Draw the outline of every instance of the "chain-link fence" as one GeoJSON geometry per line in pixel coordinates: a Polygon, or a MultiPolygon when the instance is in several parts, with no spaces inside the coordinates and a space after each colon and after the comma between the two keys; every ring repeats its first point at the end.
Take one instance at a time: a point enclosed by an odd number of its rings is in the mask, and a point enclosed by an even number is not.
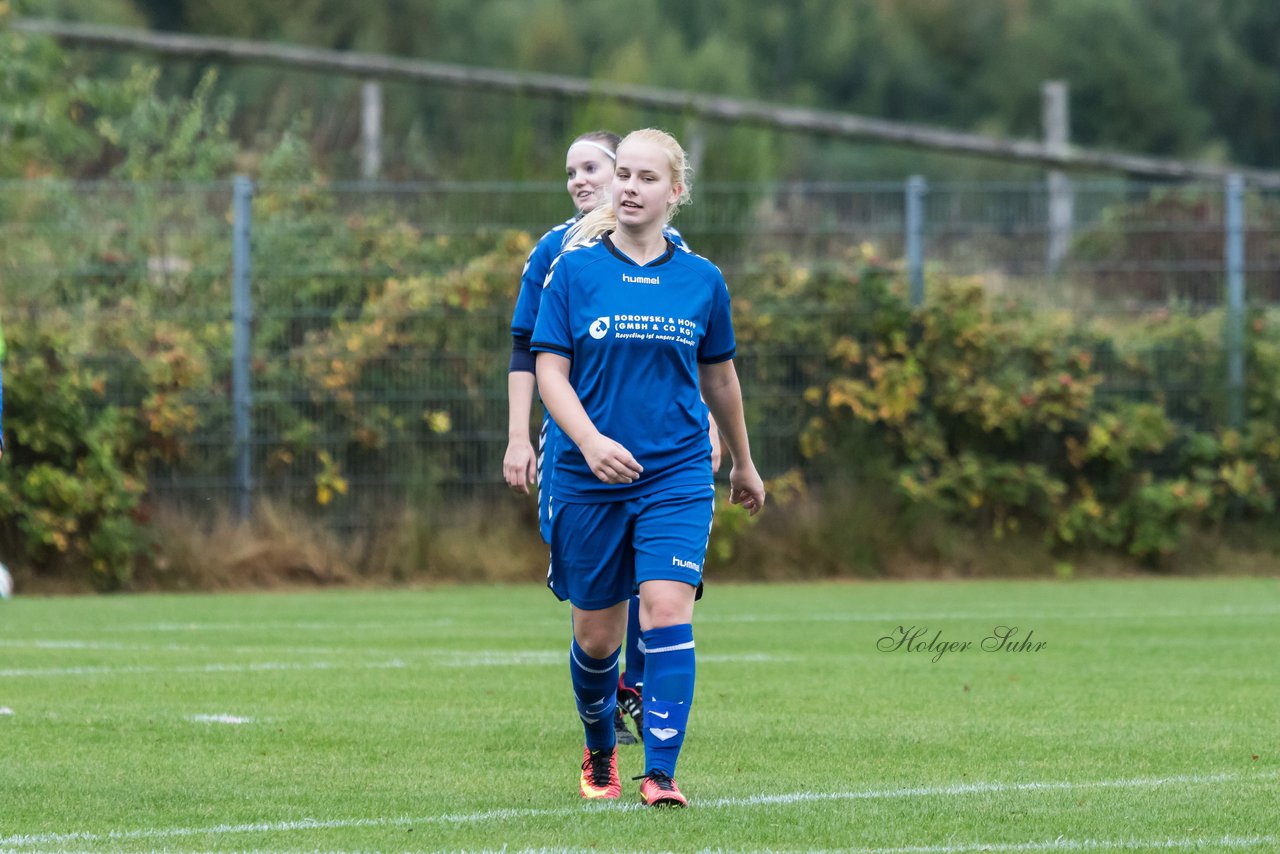
{"type": "MultiPolygon", "coordinates": [[[[501,491],[500,464],[506,440],[506,368],[510,345],[508,324],[523,255],[542,232],[571,213],[561,184],[254,185],[240,180],[198,185],[8,183],[0,185],[0,262],[6,322],[36,325],[56,314],[95,329],[115,317],[124,325],[151,324],[175,351],[197,349],[202,380],[184,386],[182,451],[155,465],[152,484],[159,497],[184,504],[246,508],[259,496],[332,504],[336,524],[362,526],[380,511],[403,504],[493,497],[501,491]]],[[[1187,381],[1222,404],[1212,417],[1239,419],[1231,393],[1244,384],[1243,326],[1247,306],[1280,301],[1280,198],[1228,182],[1227,186],[1152,185],[1120,181],[1018,184],[930,184],[918,180],[869,184],[707,185],[676,221],[692,248],[721,265],[730,283],[776,264],[812,269],[838,267],[863,252],[899,266],[909,292],[918,300],[935,274],[976,278],[990,292],[1028,300],[1040,309],[1068,309],[1079,317],[1174,311],[1192,317],[1222,314],[1220,352],[1187,381]]],[[[758,462],[768,476],[801,462],[797,437],[805,419],[804,393],[824,372],[829,354],[821,341],[797,340],[739,354],[758,462]]],[[[103,379],[102,406],[138,406],[129,336],[119,332],[81,342],[103,379]]],[[[809,306],[759,293],[736,310],[819,314],[838,327],[853,298],[809,306]]],[[[1140,396],[1144,390],[1116,368],[1103,391],[1140,396]]],[[[166,371],[196,370],[170,354],[166,371]]]]}

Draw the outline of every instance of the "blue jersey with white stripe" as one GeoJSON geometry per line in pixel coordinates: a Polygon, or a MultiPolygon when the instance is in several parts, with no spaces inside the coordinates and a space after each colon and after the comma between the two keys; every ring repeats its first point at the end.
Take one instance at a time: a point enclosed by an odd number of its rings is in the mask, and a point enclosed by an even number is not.
{"type": "MultiPolygon", "coordinates": [[[[537,318],[546,277],[556,257],[561,251],[569,230],[577,220],[575,216],[554,227],[541,237],[528,257],[521,275],[521,284],[511,324],[513,347],[510,371],[535,372],[534,358],[529,351],[529,344],[537,318]]],[[[557,446],[568,443],[545,411],[541,428],[537,466],[538,482],[539,526],[544,540],[550,543],[551,497],[554,478],[554,462],[557,446]]],[[[663,233],[676,245],[686,247],[685,241],[677,230],[667,225],[663,233]]]]}
{"type": "Polygon", "coordinates": [[[699,394],[697,364],[730,360],[735,352],[728,288],[716,265],[669,242],[664,255],[641,267],[621,253],[606,235],[600,240],[559,255],[547,279],[530,349],[561,355],[571,359],[570,382],[598,431],[626,447],[646,470],[632,484],[604,484],[592,473],[580,451],[570,440],[559,443],[552,494],[556,500],[583,503],[623,500],[674,487],[712,484],[708,411],[699,394]]]}
{"type": "Polygon", "coordinates": [[[527,340],[532,334],[537,318],[543,284],[553,261],[560,252],[569,228],[576,222],[576,216],[556,226],[541,237],[529,255],[522,271],[520,289],[511,323],[511,332],[514,338],[527,340]]]}
{"type": "MultiPolygon", "coordinates": [[[[541,237],[528,257],[522,272],[520,289],[511,323],[511,332],[519,347],[522,342],[527,343],[531,336],[536,322],[545,281],[554,260],[561,251],[569,229],[578,219],[574,217],[554,227],[541,237]]],[[[665,236],[677,246],[685,247],[685,242],[677,230],[669,226],[664,231],[665,236]]]]}

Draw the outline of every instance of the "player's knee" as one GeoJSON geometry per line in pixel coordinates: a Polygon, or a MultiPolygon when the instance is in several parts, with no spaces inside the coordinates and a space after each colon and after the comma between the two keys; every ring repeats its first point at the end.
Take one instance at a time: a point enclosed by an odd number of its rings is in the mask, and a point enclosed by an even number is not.
{"type": "Polygon", "coordinates": [[[588,634],[584,636],[579,636],[576,641],[586,654],[596,659],[604,659],[609,657],[619,648],[620,644],[612,643],[601,634],[588,634]]]}
{"type": "Polygon", "coordinates": [[[692,622],[692,596],[655,595],[650,597],[647,602],[642,598],[641,608],[646,618],[641,621],[648,628],[660,628],[692,622]]]}
{"type": "MultiPolygon", "coordinates": [[[[625,632],[625,625],[618,625],[616,620],[604,619],[579,619],[575,620],[574,635],[579,647],[588,655],[597,659],[609,658],[621,645],[622,636],[625,632]]],[[[625,619],[625,610],[622,617],[625,619]]]]}

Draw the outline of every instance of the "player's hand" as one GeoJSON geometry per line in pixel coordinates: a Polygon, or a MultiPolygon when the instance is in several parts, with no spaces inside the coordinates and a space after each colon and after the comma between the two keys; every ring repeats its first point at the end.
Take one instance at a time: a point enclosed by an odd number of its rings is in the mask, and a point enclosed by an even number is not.
{"type": "Polygon", "coordinates": [[[602,482],[612,484],[625,484],[634,482],[643,473],[643,468],[623,445],[598,433],[583,443],[580,449],[590,469],[602,482]]]}
{"type": "Polygon", "coordinates": [[[731,504],[741,504],[752,517],[761,510],[765,502],[765,491],[763,481],[753,465],[740,466],[735,464],[731,470],[730,479],[730,494],[729,499],[731,504]]]}
{"type": "Polygon", "coordinates": [[[517,438],[509,441],[503,463],[503,475],[508,485],[515,491],[528,495],[530,486],[536,482],[536,455],[531,443],[527,440],[522,441],[517,438]]]}

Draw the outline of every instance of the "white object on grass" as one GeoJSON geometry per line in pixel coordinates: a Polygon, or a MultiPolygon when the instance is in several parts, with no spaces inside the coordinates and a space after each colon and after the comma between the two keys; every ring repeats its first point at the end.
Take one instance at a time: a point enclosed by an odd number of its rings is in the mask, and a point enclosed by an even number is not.
{"type": "Polygon", "coordinates": [[[12,577],[6,567],[0,562],[0,600],[8,599],[12,596],[13,586],[12,577]]]}

